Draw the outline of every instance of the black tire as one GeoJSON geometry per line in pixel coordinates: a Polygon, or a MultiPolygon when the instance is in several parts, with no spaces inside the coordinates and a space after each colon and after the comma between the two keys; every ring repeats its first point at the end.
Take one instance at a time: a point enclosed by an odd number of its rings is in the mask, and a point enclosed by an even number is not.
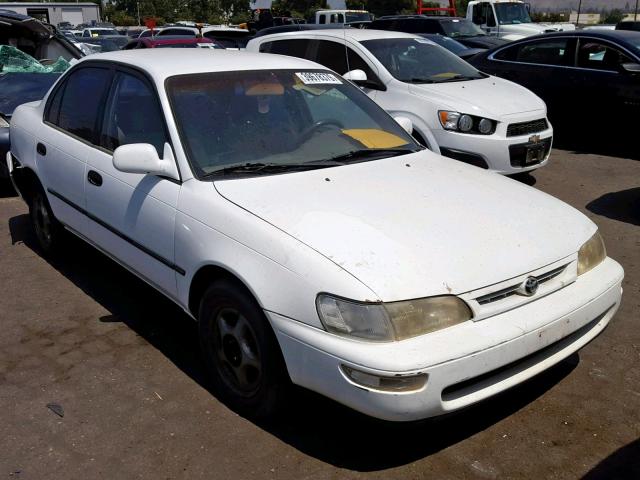
{"type": "Polygon", "coordinates": [[[214,283],[206,291],[200,303],[199,316],[199,334],[201,347],[205,362],[211,374],[214,387],[221,400],[234,410],[247,417],[259,419],[273,417],[283,404],[289,384],[286,368],[277,340],[262,310],[255,300],[244,288],[229,280],[222,280],[214,283]]]}
{"type": "Polygon", "coordinates": [[[61,249],[63,241],[62,237],[64,230],[63,225],[55,218],[45,193],[39,188],[33,192],[29,202],[29,206],[30,220],[39,246],[44,253],[51,254],[61,249]]]}

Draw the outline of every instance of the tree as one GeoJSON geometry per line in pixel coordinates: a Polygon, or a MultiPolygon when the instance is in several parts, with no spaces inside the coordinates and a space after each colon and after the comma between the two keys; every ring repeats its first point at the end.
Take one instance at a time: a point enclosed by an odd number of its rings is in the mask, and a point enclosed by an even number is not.
{"type": "Polygon", "coordinates": [[[620,9],[614,9],[609,11],[605,16],[601,17],[600,23],[607,24],[616,24],[624,19],[625,15],[620,9]]]}

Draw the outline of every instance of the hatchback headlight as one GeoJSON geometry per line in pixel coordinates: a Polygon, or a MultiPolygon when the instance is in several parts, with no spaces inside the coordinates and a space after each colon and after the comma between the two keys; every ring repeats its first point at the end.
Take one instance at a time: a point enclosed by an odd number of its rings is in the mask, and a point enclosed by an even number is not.
{"type": "Polygon", "coordinates": [[[338,298],[325,294],[320,294],[317,299],[317,308],[319,316],[327,331],[340,335],[356,337],[369,340],[385,342],[401,340],[421,335],[452,326],[471,319],[473,314],[465,302],[454,296],[444,296],[389,303],[362,303],[338,298]]]}
{"type": "Polygon", "coordinates": [[[439,111],[438,114],[441,125],[446,130],[474,134],[490,135],[495,133],[497,122],[489,119],[451,111],[439,111]]]}
{"type": "Polygon", "coordinates": [[[586,273],[604,261],[607,256],[605,244],[598,230],[589,240],[582,245],[578,253],[578,276],[586,273]]]}

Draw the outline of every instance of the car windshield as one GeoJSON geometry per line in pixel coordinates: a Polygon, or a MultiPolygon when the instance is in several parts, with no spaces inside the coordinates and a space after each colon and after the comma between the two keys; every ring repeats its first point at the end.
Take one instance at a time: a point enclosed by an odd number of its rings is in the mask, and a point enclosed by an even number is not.
{"type": "Polygon", "coordinates": [[[346,15],[346,23],[355,22],[371,21],[371,18],[368,12],[348,12],[344,15],[346,15]]]}
{"type": "Polygon", "coordinates": [[[395,78],[403,82],[412,83],[442,83],[454,81],[475,80],[487,77],[452,53],[428,40],[420,38],[396,38],[364,41],[360,43],[371,52],[395,78]]]}
{"type": "Polygon", "coordinates": [[[461,19],[454,19],[447,21],[442,21],[441,24],[447,36],[454,38],[459,37],[466,37],[486,35],[482,29],[470,21],[461,19]]]}
{"type": "Polygon", "coordinates": [[[505,25],[527,23],[532,23],[527,7],[524,3],[496,3],[495,5],[496,13],[499,23],[505,25]]]}
{"type": "Polygon", "coordinates": [[[457,55],[463,52],[468,49],[467,47],[452,38],[440,35],[428,35],[427,39],[432,41],[452,52],[457,55]]]}
{"type": "Polygon", "coordinates": [[[167,79],[166,89],[184,147],[196,174],[200,177],[235,174],[254,174],[261,168],[281,171],[341,165],[349,161],[372,160],[416,151],[421,148],[396,122],[361,91],[350,83],[327,71],[291,70],[264,71],[260,70],[178,75],[167,79]]]}

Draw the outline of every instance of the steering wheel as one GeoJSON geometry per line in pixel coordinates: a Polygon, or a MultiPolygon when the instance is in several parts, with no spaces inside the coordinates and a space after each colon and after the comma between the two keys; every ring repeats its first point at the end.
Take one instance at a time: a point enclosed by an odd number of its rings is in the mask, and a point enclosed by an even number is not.
{"type": "Polygon", "coordinates": [[[320,128],[328,126],[332,126],[340,129],[345,128],[343,124],[337,120],[333,119],[324,119],[316,122],[310,126],[305,129],[300,135],[300,136],[304,138],[308,136],[316,130],[320,128]]]}

